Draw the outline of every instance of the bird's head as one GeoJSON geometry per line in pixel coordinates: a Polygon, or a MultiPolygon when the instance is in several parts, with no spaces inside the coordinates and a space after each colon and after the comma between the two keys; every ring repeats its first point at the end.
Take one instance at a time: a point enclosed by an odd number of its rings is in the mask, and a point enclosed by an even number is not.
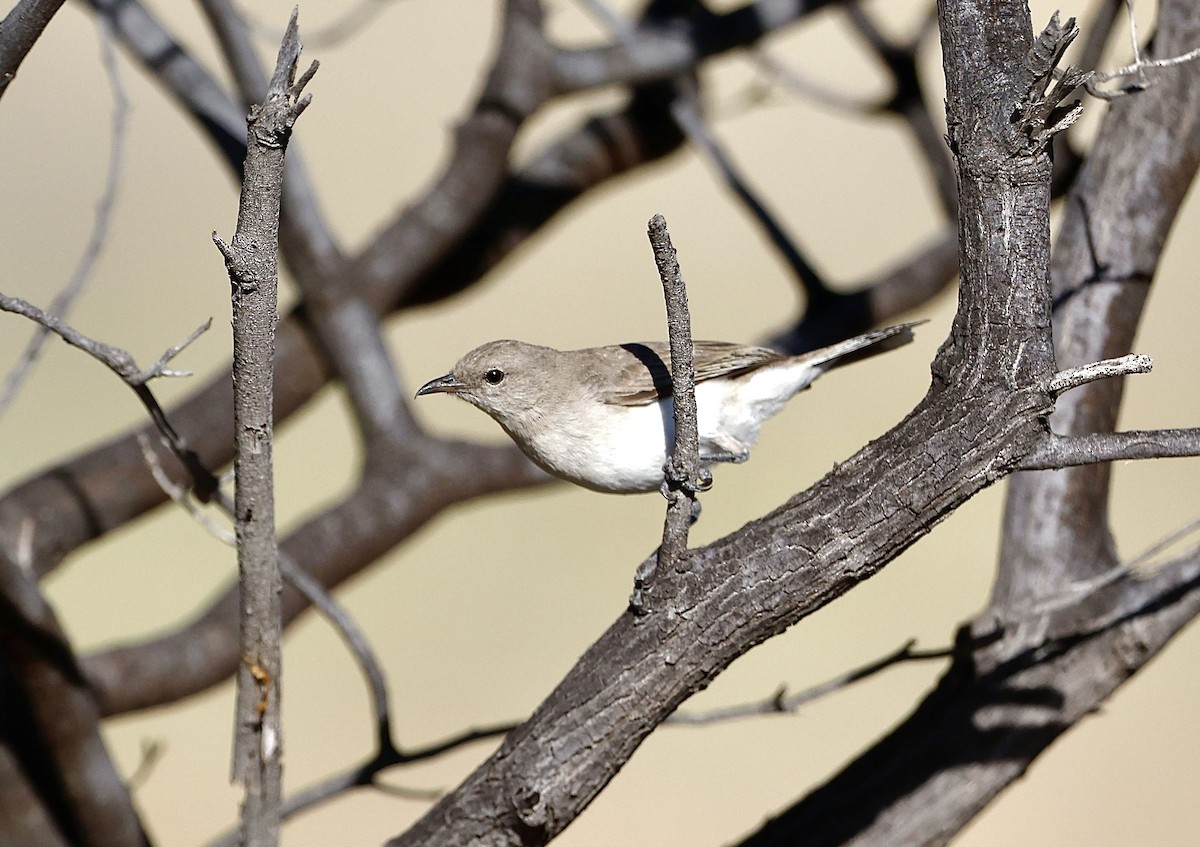
{"type": "Polygon", "coordinates": [[[416,396],[438,393],[452,394],[478,407],[507,428],[517,425],[543,406],[548,388],[555,375],[556,350],[512,340],[488,342],[464,355],[448,374],[428,382],[416,392],[416,396]]]}

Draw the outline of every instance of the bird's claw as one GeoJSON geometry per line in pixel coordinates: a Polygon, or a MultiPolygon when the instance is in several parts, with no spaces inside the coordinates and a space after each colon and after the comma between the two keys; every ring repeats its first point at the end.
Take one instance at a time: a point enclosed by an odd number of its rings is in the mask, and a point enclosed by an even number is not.
{"type": "Polygon", "coordinates": [[[674,489],[682,490],[694,499],[697,494],[711,489],[713,482],[712,472],[704,466],[698,469],[695,480],[683,480],[676,484],[672,483],[673,478],[677,478],[669,464],[664,469],[664,481],[660,487],[660,491],[665,499],[671,500],[670,493],[674,489]]]}

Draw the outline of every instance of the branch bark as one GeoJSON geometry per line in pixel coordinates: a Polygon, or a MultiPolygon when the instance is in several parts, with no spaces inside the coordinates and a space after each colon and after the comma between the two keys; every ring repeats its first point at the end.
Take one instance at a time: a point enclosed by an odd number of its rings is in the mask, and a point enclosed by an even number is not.
{"type": "MultiPolygon", "coordinates": [[[[1000,567],[989,609],[960,630],[958,659],[933,692],[904,722],[847,768],[743,843],[756,847],[793,842],[802,833],[807,845],[944,845],[1017,778],[1057,737],[1097,710],[1107,697],[1162,649],[1200,610],[1200,551],[1194,550],[1162,567],[1150,581],[1135,580],[1122,570],[1107,524],[1108,465],[1100,464],[1050,473],[1015,474],[1009,485],[1000,567]],[[1081,595],[1076,586],[1098,586],[1081,595]]],[[[1200,70],[1186,67],[1147,91],[1111,106],[1094,147],[1071,194],[1052,265],[1058,360],[1065,370],[1126,354],[1164,242],[1200,159],[1200,70]]],[[[1092,382],[1063,395],[1048,423],[1066,439],[1091,439],[1115,426],[1122,379],[1092,382]]],[[[1200,40],[1200,11],[1187,0],[1168,0],[1162,4],[1155,49],[1171,56],[1200,40]]]]}
{"type": "MultiPolygon", "coordinates": [[[[725,538],[690,553],[688,570],[658,575],[664,611],[635,624],[629,614],[616,622],[586,654],[525,725],[508,735],[500,750],[393,845],[476,843],[483,845],[541,844],[555,836],[589,803],[641,743],[684,699],[707,684],[737,656],[824,605],[874,573],[981,488],[1003,475],[1004,457],[1024,455],[1037,441],[1051,401],[1042,386],[1055,369],[1050,330],[1049,261],[1050,159],[1045,145],[1053,128],[1037,121],[1049,66],[1032,71],[1025,61],[1032,41],[1025,4],[1012,0],[982,19],[962,2],[942,7],[953,148],[960,156],[960,238],[963,281],[952,334],[933,364],[933,383],[924,400],[904,421],[774,513],[725,538]],[[1019,121],[1014,120],[1014,103],[1028,104],[1019,121]]],[[[1051,39],[1068,37],[1056,29],[1051,39]]]]}
{"type": "Polygon", "coordinates": [[[242,812],[242,843],[250,847],[268,847],[278,843],[281,810],[282,726],[280,706],[281,642],[282,637],[281,586],[274,522],[274,484],[272,467],[274,342],[277,318],[279,209],[286,147],[295,122],[311,100],[300,93],[317,69],[315,63],[296,81],[296,68],[301,48],[297,28],[297,11],[293,11],[263,105],[250,111],[245,177],[236,232],[230,245],[213,235],[223,255],[232,284],[234,347],[234,413],[236,448],[235,520],[238,543],[239,592],[242,667],[238,670],[233,775],[246,791],[242,812]]]}
{"type": "Polygon", "coordinates": [[[651,589],[654,577],[659,569],[675,567],[686,554],[689,529],[697,506],[696,491],[704,485],[700,479],[699,447],[692,338],[686,288],[665,219],[659,214],[650,219],[648,233],[664,291],[671,360],[672,402],[674,430],[673,446],[664,469],[663,493],[668,502],[661,544],[655,556],[647,560],[637,571],[630,607],[636,614],[645,614],[644,593],[651,589]]]}

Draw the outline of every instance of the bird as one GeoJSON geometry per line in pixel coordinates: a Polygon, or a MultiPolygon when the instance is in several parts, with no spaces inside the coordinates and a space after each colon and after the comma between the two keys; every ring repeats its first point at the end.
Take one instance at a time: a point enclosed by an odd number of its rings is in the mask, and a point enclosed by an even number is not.
{"type": "MultiPolygon", "coordinates": [[[[662,342],[631,343],[566,351],[508,339],[485,343],[462,356],[449,373],[425,383],[415,395],[449,394],[468,402],[492,417],[534,463],[550,474],[598,492],[628,494],[664,490],[664,466],[675,442],[669,344],[662,342]]],[[[745,462],[763,424],[825,371],[907,344],[918,321],[877,330],[800,355],[788,356],[763,347],[713,341],[693,342],[699,454],[703,470],[716,464],[745,462]]]]}

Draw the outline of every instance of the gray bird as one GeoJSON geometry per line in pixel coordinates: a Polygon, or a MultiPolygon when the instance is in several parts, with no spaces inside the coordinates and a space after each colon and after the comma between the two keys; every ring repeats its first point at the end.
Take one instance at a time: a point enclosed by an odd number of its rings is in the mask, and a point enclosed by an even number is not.
{"type": "MultiPolygon", "coordinates": [[[[460,397],[493,417],[534,463],[556,476],[599,492],[638,493],[660,490],[664,480],[664,465],[675,440],[669,346],[665,343],[635,343],[567,351],[510,340],[485,343],[462,357],[450,373],[424,384],[415,394],[447,393],[460,397]]],[[[706,469],[719,462],[743,462],[757,441],[762,424],[825,371],[909,343],[914,322],[868,333],[800,356],[784,356],[765,348],[722,342],[698,341],[693,346],[700,459],[706,469]]]]}

